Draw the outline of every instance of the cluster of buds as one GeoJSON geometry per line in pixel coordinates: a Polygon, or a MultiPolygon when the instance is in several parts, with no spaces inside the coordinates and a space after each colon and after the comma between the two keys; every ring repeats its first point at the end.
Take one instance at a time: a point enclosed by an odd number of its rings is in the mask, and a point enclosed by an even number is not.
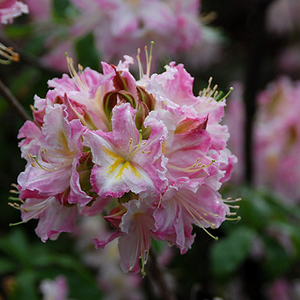
{"type": "Polygon", "coordinates": [[[228,131],[227,126],[219,124],[224,114],[225,99],[209,86],[196,96],[192,93],[193,79],[182,64],[177,65],[173,62],[166,66],[166,72],[150,76],[151,50],[147,60],[147,73],[143,72],[139,58],[140,76],[138,82],[128,70],[134,59],[128,56],[116,66],[102,62],[103,73],[79,66],[78,72],[74,69],[72,60],[67,57],[70,74],[48,81],[50,89],[45,98],[35,97],[33,112],[34,120],[25,122],[18,135],[23,158],[27,160],[26,170],[19,175],[17,185],[18,201],[11,205],[21,210],[22,223],[34,218],[39,220],[36,232],[44,243],[48,238],[56,239],[61,232],[72,232],[77,216],[103,216],[113,230],[104,240],[94,239],[96,248],[101,248],[117,237],[123,271],[144,272],[152,239],[163,240],[178,247],[182,255],[190,248],[194,240],[193,225],[200,227],[215,238],[206,228],[217,228],[235,212],[230,212],[231,203],[237,200],[223,199],[218,191],[222,184],[229,179],[236,159],[227,148],[228,131]]]}

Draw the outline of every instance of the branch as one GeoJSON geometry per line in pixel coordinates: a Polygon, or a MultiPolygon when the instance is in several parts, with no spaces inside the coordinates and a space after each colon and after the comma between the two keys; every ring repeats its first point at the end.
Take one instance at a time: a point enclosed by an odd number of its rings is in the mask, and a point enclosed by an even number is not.
{"type": "Polygon", "coordinates": [[[160,294],[161,299],[166,300],[175,300],[176,298],[175,293],[168,283],[166,279],[165,273],[164,273],[162,268],[161,267],[158,263],[156,255],[154,252],[154,248],[149,251],[149,260],[147,273],[157,288],[160,294]]]}
{"type": "Polygon", "coordinates": [[[17,112],[19,115],[24,121],[31,120],[31,118],[29,115],[17,99],[11,92],[7,86],[3,83],[1,79],[0,80],[0,93],[8,102],[17,112]]]}

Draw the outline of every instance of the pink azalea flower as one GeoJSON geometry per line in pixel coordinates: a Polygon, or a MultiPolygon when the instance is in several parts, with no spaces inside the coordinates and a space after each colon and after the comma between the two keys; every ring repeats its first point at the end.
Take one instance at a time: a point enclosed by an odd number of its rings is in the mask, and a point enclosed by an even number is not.
{"type": "Polygon", "coordinates": [[[72,232],[74,228],[74,223],[77,217],[78,213],[78,208],[76,205],[70,206],[66,206],[60,203],[60,200],[53,196],[46,198],[42,198],[36,193],[29,193],[27,192],[22,194],[22,196],[26,196],[26,202],[19,207],[22,213],[22,219],[24,223],[32,219],[39,219],[38,225],[35,231],[36,233],[41,239],[44,242],[49,239],[54,240],[58,237],[61,232],[72,232]]]}
{"type": "Polygon", "coordinates": [[[79,167],[79,159],[82,153],[81,136],[84,129],[79,120],[67,121],[67,115],[63,106],[56,105],[53,107],[49,106],[46,110],[43,127],[40,129],[28,120],[20,131],[19,137],[26,137],[20,144],[23,156],[28,162],[25,171],[20,174],[18,179],[20,195],[20,199],[26,199],[24,203],[20,206],[24,223],[32,218],[39,218],[39,223],[36,231],[38,235],[44,241],[50,237],[55,239],[61,231],[72,231],[74,222],[78,212],[77,204],[84,205],[91,201],[92,197],[88,196],[81,188],[80,181],[80,176],[76,169],[79,167]]]}
{"type": "MultiPolygon", "coordinates": [[[[182,144],[184,149],[189,149],[186,143],[190,143],[193,150],[193,140],[197,135],[199,140],[198,146],[202,148],[197,152],[188,166],[192,166],[196,163],[195,167],[199,168],[200,165],[208,165],[216,158],[212,157],[214,153],[222,160],[218,162],[224,164],[222,170],[227,171],[221,177],[225,176],[229,180],[236,158],[226,149],[229,136],[227,125],[221,125],[220,122],[224,114],[225,100],[221,101],[216,101],[213,97],[216,92],[214,88],[210,88],[211,80],[208,87],[201,92],[197,98],[192,93],[193,79],[190,75],[184,68],[182,64],[176,65],[173,63],[166,67],[166,72],[151,78],[146,88],[147,91],[153,93],[156,99],[156,110],[162,108],[168,111],[168,106],[172,107],[172,117],[166,116],[166,112],[159,118],[165,118],[169,134],[171,129],[181,133],[182,134],[174,134],[175,142],[169,143],[169,149],[173,149],[174,145],[178,145],[182,144]],[[175,115],[173,106],[180,108],[182,117],[177,111],[175,115]],[[177,143],[184,135],[185,137],[181,143],[177,143]],[[202,156],[210,153],[211,158],[202,156]],[[178,128],[174,130],[176,121],[178,128]]],[[[167,142],[166,152],[168,147],[167,142]]]]}
{"type": "Polygon", "coordinates": [[[153,213],[154,209],[146,203],[140,200],[130,200],[126,206],[127,210],[122,219],[120,226],[121,231],[125,233],[125,234],[119,237],[119,248],[121,260],[121,267],[125,272],[129,271],[138,272],[140,269],[139,262],[140,256],[142,267],[141,269],[144,273],[144,267],[147,262],[147,259],[151,243],[151,237],[155,228],[153,213]]]}
{"type": "Polygon", "coordinates": [[[43,300],[54,300],[52,299],[59,300],[67,300],[68,298],[68,287],[66,278],[62,275],[56,277],[56,278],[52,280],[48,279],[44,279],[41,283],[40,285],[40,289],[43,295],[43,300]]]}
{"type": "Polygon", "coordinates": [[[147,193],[156,196],[166,188],[166,181],[163,177],[164,167],[158,159],[162,154],[162,145],[164,141],[164,128],[154,123],[151,124],[151,135],[147,141],[143,141],[141,134],[136,127],[134,120],[135,115],[135,111],[128,103],[117,106],[113,109],[112,126],[112,132],[106,133],[102,131],[88,131],[83,134],[84,140],[84,145],[90,147],[95,165],[92,171],[91,180],[92,185],[100,197],[105,197],[110,196],[119,198],[130,191],[137,194],[147,193]]]}
{"type": "Polygon", "coordinates": [[[19,1],[15,0],[1,0],[0,3],[0,22],[4,24],[11,23],[13,19],[14,18],[19,16],[23,14],[24,13],[29,13],[28,6],[25,4],[19,1]]]}
{"type": "Polygon", "coordinates": [[[163,195],[160,209],[156,211],[155,216],[157,232],[162,238],[174,244],[180,249],[182,254],[188,250],[193,242],[195,235],[192,235],[192,223],[203,229],[209,227],[213,229],[218,228],[230,213],[228,206],[224,203],[220,194],[215,190],[204,184],[200,186],[195,182],[190,182],[187,180],[178,180],[176,183],[169,187],[165,194],[163,195]]]}
{"type": "Polygon", "coordinates": [[[206,156],[210,146],[210,137],[205,128],[206,128],[207,118],[192,117],[188,118],[184,112],[179,108],[173,109],[169,108],[164,110],[153,111],[149,114],[149,118],[153,118],[163,122],[168,130],[168,135],[164,144],[163,153],[167,160],[167,176],[170,184],[180,178],[185,177],[203,182],[207,176],[205,169],[213,160],[206,156]]]}
{"type": "Polygon", "coordinates": [[[37,97],[35,99],[35,107],[39,110],[34,112],[36,114],[42,114],[49,102],[54,103],[58,102],[67,104],[68,110],[69,118],[79,118],[84,125],[92,129],[102,129],[106,131],[111,127],[103,109],[103,100],[106,93],[115,90],[113,79],[115,78],[117,72],[121,72],[124,79],[125,77],[130,90],[130,86],[134,86],[134,94],[136,97],[135,84],[136,86],[135,80],[128,70],[129,64],[132,64],[132,59],[126,56],[124,62],[118,64],[116,68],[114,68],[103,62],[102,64],[103,70],[103,74],[88,68],[83,69],[79,64],[79,69],[78,73],[74,68],[72,59],[67,58],[70,75],[63,74],[62,78],[55,78],[48,81],[48,86],[53,89],[49,90],[45,99],[37,97]]]}
{"type": "Polygon", "coordinates": [[[28,161],[25,171],[19,175],[18,182],[21,187],[21,191],[28,190],[36,190],[46,196],[51,196],[66,192],[69,187],[72,186],[71,190],[68,194],[68,203],[83,203],[85,204],[91,200],[81,189],[79,185],[79,177],[76,171],[82,151],[82,147],[80,137],[84,129],[78,119],[68,122],[66,112],[62,106],[55,105],[54,107],[48,106],[44,119],[44,123],[41,129],[41,137],[30,141],[27,145],[23,142],[23,148],[22,149],[23,155],[28,161]]]}

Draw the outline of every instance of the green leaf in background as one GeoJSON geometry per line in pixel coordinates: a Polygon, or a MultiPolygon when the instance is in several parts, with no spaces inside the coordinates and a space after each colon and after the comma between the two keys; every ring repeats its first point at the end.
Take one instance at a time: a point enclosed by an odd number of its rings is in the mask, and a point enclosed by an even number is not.
{"type": "Polygon", "coordinates": [[[14,262],[10,261],[5,258],[0,258],[0,275],[8,273],[10,273],[16,270],[16,266],[14,262]]]}
{"type": "Polygon", "coordinates": [[[66,17],[66,12],[69,5],[69,1],[67,0],[53,0],[53,5],[54,17],[60,19],[60,18],[63,19],[66,17]]]}
{"type": "Polygon", "coordinates": [[[259,193],[255,190],[248,188],[246,188],[241,191],[242,202],[241,200],[239,214],[241,217],[243,223],[247,223],[247,226],[254,228],[258,231],[262,230],[267,224],[274,214],[274,210],[271,206],[269,202],[259,193]]]}
{"type": "Polygon", "coordinates": [[[288,270],[291,265],[293,261],[287,252],[284,248],[278,241],[273,238],[266,236],[263,238],[264,248],[264,258],[262,261],[262,269],[267,280],[268,279],[272,279],[281,276],[284,272],[288,270]]]}
{"type": "Polygon", "coordinates": [[[227,237],[221,239],[217,242],[213,244],[210,255],[211,261],[211,266],[213,275],[221,279],[229,278],[239,267],[248,255],[249,255],[251,244],[257,233],[252,229],[245,226],[239,226],[231,231],[227,237]]]}
{"type": "Polygon", "coordinates": [[[10,300],[37,300],[39,299],[38,294],[38,290],[36,284],[36,274],[30,270],[21,270],[16,276],[15,278],[16,282],[16,288],[13,292],[11,297],[10,300]]]}
{"type": "Polygon", "coordinates": [[[31,240],[22,226],[10,229],[8,233],[0,238],[0,274],[6,284],[7,293],[6,298],[9,300],[37,300],[42,298],[39,292],[39,286],[44,279],[53,279],[60,275],[64,275],[68,281],[70,293],[70,298],[78,300],[98,300],[102,299],[102,295],[97,283],[94,272],[84,265],[80,256],[73,251],[72,243],[68,236],[62,236],[60,240],[44,243],[37,239],[31,240]]]}
{"type": "Polygon", "coordinates": [[[1,250],[16,263],[19,267],[21,266],[27,269],[30,265],[32,260],[32,245],[30,245],[23,231],[19,228],[15,229],[17,230],[12,230],[9,235],[6,236],[1,238],[0,243],[0,250],[1,250]]]}
{"type": "Polygon", "coordinates": [[[94,37],[92,33],[91,33],[76,42],[76,52],[78,60],[78,61],[83,67],[87,67],[87,66],[95,70],[99,70],[99,54],[94,45],[94,37]]]}
{"type": "Polygon", "coordinates": [[[8,38],[12,38],[14,39],[18,38],[22,38],[26,37],[31,34],[34,28],[33,25],[29,24],[23,24],[19,25],[15,24],[14,25],[5,27],[5,34],[6,34],[8,38]]]}

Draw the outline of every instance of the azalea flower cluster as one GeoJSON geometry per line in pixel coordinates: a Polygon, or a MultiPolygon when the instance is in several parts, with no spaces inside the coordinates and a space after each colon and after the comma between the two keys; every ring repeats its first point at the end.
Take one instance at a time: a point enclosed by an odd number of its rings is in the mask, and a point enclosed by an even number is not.
{"type": "Polygon", "coordinates": [[[101,214],[114,230],[105,240],[93,239],[96,248],[101,248],[117,237],[122,269],[126,272],[144,270],[152,239],[163,240],[179,248],[182,255],[190,248],[194,240],[193,225],[200,227],[213,237],[206,228],[217,228],[230,214],[231,199],[223,199],[218,191],[222,184],[229,179],[236,158],[227,148],[228,131],[226,126],[219,124],[224,114],[225,99],[217,95],[216,88],[205,88],[197,97],[192,93],[193,79],[182,64],[169,63],[164,73],[150,75],[151,50],[145,75],[140,66],[140,80],[135,80],[128,67],[134,60],[128,56],[116,66],[102,62],[103,73],[79,66],[79,72],[75,71],[71,59],[67,57],[70,75],[63,74],[62,78],[54,78],[48,82],[50,89],[45,98],[35,97],[33,112],[34,120],[25,122],[18,135],[23,158],[27,160],[26,170],[19,174],[17,187],[21,204],[11,204],[21,210],[22,223],[34,218],[39,220],[36,232],[44,243],[47,239],[56,239],[61,232],[72,232],[77,216],[92,216],[101,214]]]}
{"type": "Polygon", "coordinates": [[[66,70],[62,55],[67,51],[74,59],[78,53],[78,43],[88,35],[94,37],[91,46],[96,48],[102,60],[116,64],[124,53],[135,56],[137,48],[142,47],[152,40],[157,44],[152,63],[152,68],[156,68],[157,64],[171,59],[180,60],[189,65],[189,68],[199,68],[203,69],[212,64],[217,62],[221,55],[224,40],[218,29],[206,25],[214,18],[213,12],[204,16],[200,16],[201,0],[188,0],[184,1],[178,0],[137,0],[133,1],[123,0],[70,0],[66,8],[63,18],[58,18],[53,0],[26,0],[31,13],[29,20],[33,28],[32,36],[41,38],[44,42],[45,50],[41,55],[42,60],[47,66],[65,72],[66,70]]]}
{"type": "MultiPolygon", "coordinates": [[[[253,139],[254,175],[254,182],[257,187],[268,187],[277,192],[284,197],[286,201],[291,203],[295,202],[299,203],[300,197],[300,191],[298,183],[300,179],[300,171],[299,173],[300,159],[298,154],[300,147],[300,126],[298,117],[300,110],[299,100],[300,98],[300,82],[292,80],[287,76],[279,78],[268,85],[266,89],[260,92],[257,97],[257,112],[254,120],[253,127],[254,134],[253,139]]],[[[239,84],[235,84],[236,87],[228,104],[225,123],[227,124],[231,133],[231,137],[229,141],[229,146],[237,156],[239,160],[235,170],[234,179],[239,183],[243,177],[244,166],[243,147],[244,139],[242,129],[244,125],[245,118],[244,107],[242,100],[242,93],[243,87],[239,84]]]]}
{"type": "Polygon", "coordinates": [[[12,19],[21,15],[24,13],[28,13],[28,6],[20,1],[14,0],[1,0],[0,3],[0,23],[6,24],[12,22],[12,19]]]}
{"type": "Polygon", "coordinates": [[[94,33],[97,48],[103,53],[105,61],[114,61],[121,56],[120,50],[126,53],[133,55],[138,47],[141,47],[146,44],[151,40],[155,42],[157,50],[156,53],[163,53],[185,51],[190,50],[192,46],[201,41],[202,35],[202,25],[199,18],[200,4],[200,0],[190,0],[186,1],[172,0],[165,1],[159,0],[143,0],[133,1],[115,0],[111,1],[95,0],[89,0],[89,6],[86,1],[78,0],[71,0],[71,2],[80,12],[71,28],[72,35],[81,36],[90,32],[94,33]]]}

